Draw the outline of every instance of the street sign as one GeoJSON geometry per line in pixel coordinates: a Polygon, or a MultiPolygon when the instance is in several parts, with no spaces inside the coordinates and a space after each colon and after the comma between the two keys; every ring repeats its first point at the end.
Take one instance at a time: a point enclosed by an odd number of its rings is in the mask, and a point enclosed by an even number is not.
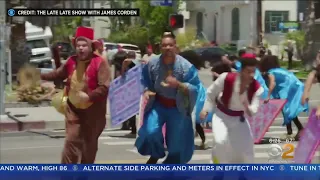
{"type": "Polygon", "coordinates": [[[285,23],[281,22],[279,24],[279,29],[283,29],[284,28],[284,24],[285,23]]]}
{"type": "Polygon", "coordinates": [[[172,6],[173,4],[173,0],[151,0],[150,3],[151,6],[172,6]]]}
{"type": "Polygon", "coordinates": [[[296,30],[299,29],[299,23],[295,21],[289,21],[285,22],[280,22],[279,25],[279,29],[283,30],[284,29],[296,30]]]}

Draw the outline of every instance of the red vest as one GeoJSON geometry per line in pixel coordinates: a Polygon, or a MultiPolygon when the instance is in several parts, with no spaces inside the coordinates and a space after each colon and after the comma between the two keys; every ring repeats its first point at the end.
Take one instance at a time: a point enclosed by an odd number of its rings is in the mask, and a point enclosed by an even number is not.
{"type": "MultiPolygon", "coordinates": [[[[231,72],[227,74],[224,84],[224,88],[223,93],[221,99],[222,102],[227,109],[229,107],[229,103],[232,95],[234,83],[236,79],[237,75],[237,73],[235,73],[231,72]]],[[[253,80],[248,89],[248,98],[250,103],[251,103],[254,93],[260,88],[260,84],[255,80],[253,80]]]]}
{"type": "MultiPolygon", "coordinates": [[[[85,72],[86,81],[88,88],[88,93],[94,90],[98,87],[98,72],[101,62],[105,60],[99,56],[94,54],[90,62],[88,62],[89,64],[85,72]]],[[[67,70],[68,78],[66,84],[66,92],[68,95],[68,93],[70,89],[70,83],[72,75],[75,69],[76,69],[77,58],[74,54],[74,56],[69,57],[65,65],[65,67],[67,70]]]]}

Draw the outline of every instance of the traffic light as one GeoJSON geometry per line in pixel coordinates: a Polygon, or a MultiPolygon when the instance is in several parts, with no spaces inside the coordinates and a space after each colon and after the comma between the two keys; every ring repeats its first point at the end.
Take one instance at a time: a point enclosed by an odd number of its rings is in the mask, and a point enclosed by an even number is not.
{"type": "Polygon", "coordinates": [[[183,28],[184,24],[184,16],[180,14],[172,14],[169,19],[170,27],[175,29],[176,28],[183,28]]]}

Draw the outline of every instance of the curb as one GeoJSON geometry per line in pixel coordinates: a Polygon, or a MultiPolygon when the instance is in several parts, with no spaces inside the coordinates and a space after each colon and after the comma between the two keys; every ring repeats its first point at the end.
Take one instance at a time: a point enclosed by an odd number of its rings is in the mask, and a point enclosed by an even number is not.
{"type": "Polygon", "coordinates": [[[47,107],[51,106],[51,101],[44,101],[39,104],[30,104],[26,102],[5,102],[4,105],[5,103],[5,108],[24,108],[39,107],[47,107]]]}
{"type": "MultiPolygon", "coordinates": [[[[6,113],[7,117],[8,115],[8,120],[4,122],[0,122],[0,133],[15,132],[23,132],[35,130],[44,130],[48,131],[53,130],[58,130],[65,129],[65,121],[64,119],[53,121],[38,120],[28,121],[23,121],[19,120],[19,117],[15,117],[15,116],[9,113],[6,113]]],[[[107,123],[106,127],[110,127],[110,117],[111,116],[107,115],[107,123]]],[[[107,128],[110,129],[115,129],[113,128],[107,128]]]]}
{"type": "MultiPolygon", "coordinates": [[[[6,138],[13,137],[31,136],[47,136],[51,138],[63,138],[65,137],[64,132],[65,134],[65,129],[47,129],[43,129],[41,130],[32,130],[18,131],[4,132],[0,132],[0,137],[6,138]]],[[[104,132],[110,132],[117,131],[121,130],[120,126],[119,128],[106,128],[105,127],[104,132]]],[[[130,132],[130,130],[127,131],[130,132]]]]}
{"type": "MultiPolygon", "coordinates": [[[[23,131],[33,129],[45,129],[46,125],[46,122],[42,120],[25,122],[21,121],[16,117],[10,114],[11,113],[6,113],[6,114],[8,117],[8,122],[0,122],[0,132],[8,132],[19,131],[23,131]]],[[[62,121],[63,123],[64,125],[64,121],[62,121]]]]}

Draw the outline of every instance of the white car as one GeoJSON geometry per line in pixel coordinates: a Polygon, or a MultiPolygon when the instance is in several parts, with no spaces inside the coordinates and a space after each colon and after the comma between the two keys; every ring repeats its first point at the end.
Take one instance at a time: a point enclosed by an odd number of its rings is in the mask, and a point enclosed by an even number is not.
{"type": "Polygon", "coordinates": [[[27,42],[26,43],[28,48],[31,49],[31,53],[30,62],[39,66],[40,67],[44,67],[51,66],[52,60],[51,62],[52,58],[51,50],[47,43],[46,43],[44,39],[38,39],[34,40],[27,40],[27,42]]]}
{"type": "Polygon", "coordinates": [[[136,58],[137,60],[141,60],[141,51],[138,46],[131,44],[118,43],[118,44],[120,47],[122,49],[127,52],[130,51],[134,51],[136,54],[136,58]]]}
{"type": "Polygon", "coordinates": [[[119,47],[120,46],[116,43],[108,42],[104,42],[104,46],[105,50],[109,50],[118,49],[119,47]]]}

